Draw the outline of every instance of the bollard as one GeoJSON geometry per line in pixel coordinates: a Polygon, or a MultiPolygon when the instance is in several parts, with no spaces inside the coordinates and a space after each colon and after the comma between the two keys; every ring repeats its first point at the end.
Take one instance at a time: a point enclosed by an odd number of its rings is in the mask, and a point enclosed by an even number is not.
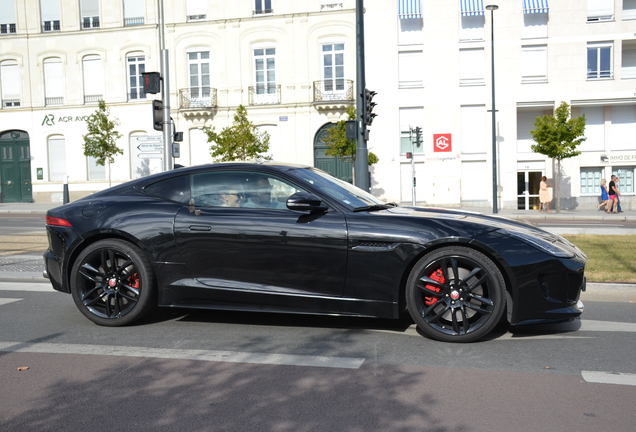
{"type": "Polygon", "coordinates": [[[63,185],[63,205],[65,205],[69,203],[70,201],[69,197],[68,180],[68,176],[67,176],[63,185]]]}

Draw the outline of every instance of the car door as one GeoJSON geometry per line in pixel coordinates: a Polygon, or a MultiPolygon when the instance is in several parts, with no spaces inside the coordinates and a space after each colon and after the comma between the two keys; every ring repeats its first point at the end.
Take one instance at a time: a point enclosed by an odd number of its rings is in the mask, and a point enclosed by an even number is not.
{"type": "Polygon", "coordinates": [[[288,181],[273,175],[259,176],[253,173],[225,171],[192,175],[192,205],[181,210],[175,218],[175,236],[179,250],[192,277],[210,289],[199,291],[199,295],[213,301],[238,301],[244,303],[252,301],[277,303],[284,296],[291,297],[342,296],[347,262],[347,235],[345,219],[342,213],[334,209],[315,215],[287,209],[283,203],[290,194],[303,190],[288,181]],[[272,188],[270,203],[257,200],[255,186],[264,176],[272,188]],[[226,193],[239,193],[240,207],[225,206],[236,201],[234,197],[228,199],[226,193]]]}

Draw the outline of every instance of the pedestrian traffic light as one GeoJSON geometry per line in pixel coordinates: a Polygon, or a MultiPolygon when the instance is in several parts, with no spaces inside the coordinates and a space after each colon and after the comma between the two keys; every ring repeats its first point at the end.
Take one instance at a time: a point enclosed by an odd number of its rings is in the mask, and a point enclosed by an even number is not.
{"type": "Polygon", "coordinates": [[[406,154],[406,158],[408,159],[412,159],[412,152],[407,152],[406,154]]]}
{"type": "Polygon", "coordinates": [[[152,106],[153,108],[153,129],[159,131],[163,131],[164,115],[163,106],[163,102],[160,100],[153,100],[152,106]]]}
{"type": "Polygon", "coordinates": [[[144,92],[148,94],[156,94],[160,92],[160,79],[161,81],[160,73],[156,72],[141,72],[142,77],[143,85],[144,92]]]}
{"type": "Polygon", "coordinates": [[[377,104],[374,102],[372,102],[373,97],[377,94],[375,91],[370,91],[365,88],[364,100],[365,98],[365,110],[364,121],[367,126],[369,126],[372,124],[373,120],[378,114],[372,113],[373,109],[377,104]]]}

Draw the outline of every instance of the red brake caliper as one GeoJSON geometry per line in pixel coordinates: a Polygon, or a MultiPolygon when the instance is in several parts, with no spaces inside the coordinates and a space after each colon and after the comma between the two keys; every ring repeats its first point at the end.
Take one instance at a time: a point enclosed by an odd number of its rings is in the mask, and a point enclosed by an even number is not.
{"type": "MultiPolygon", "coordinates": [[[[430,279],[440,283],[441,284],[445,284],[445,279],[441,268],[438,268],[429,275],[430,279]]],[[[430,306],[434,304],[438,301],[438,297],[432,297],[424,297],[424,301],[427,306],[430,306]]],[[[426,285],[426,288],[437,293],[441,292],[441,288],[431,285],[426,285]]]]}
{"type": "Polygon", "coordinates": [[[138,289],[140,288],[140,281],[138,275],[138,273],[134,273],[136,274],[131,275],[128,279],[129,284],[128,285],[133,288],[138,289]]]}

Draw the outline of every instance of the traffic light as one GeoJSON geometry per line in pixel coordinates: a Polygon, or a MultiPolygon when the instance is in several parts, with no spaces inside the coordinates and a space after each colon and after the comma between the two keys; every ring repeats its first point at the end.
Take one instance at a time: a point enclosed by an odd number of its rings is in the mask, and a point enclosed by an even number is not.
{"type": "Polygon", "coordinates": [[[156,94],[160,92],[160,79],[161,81],[160,73],[156,72],[141,72],[142,77],[143,85],[144,92],[148,94],[156,94]]]}
{"type": "Polygon", "coordinates": [[[153,110],[153,129],[159,131],[163,131],[164,115],[163,106],[163,102],[160,100],[153,100],[152,106],[153,110]]]}
{"type": "Polygon", "coordinates": [[[367,126],[369,126],[372,124],[373,120],[378,114],[372,113],[373,109],[377,104],[374,102],[372,102],[373,97],[378,93],[365,89],[364,100],[365,98],[365,110],[364,121],[367,126]]]}
{"type": "Polygon", "coordinates": [[[415,143],[417,147],[420,147],[422,143],[422,128],[420,127],[416,127],[415,130],[416,140],[415,138],[415,143]]]}

